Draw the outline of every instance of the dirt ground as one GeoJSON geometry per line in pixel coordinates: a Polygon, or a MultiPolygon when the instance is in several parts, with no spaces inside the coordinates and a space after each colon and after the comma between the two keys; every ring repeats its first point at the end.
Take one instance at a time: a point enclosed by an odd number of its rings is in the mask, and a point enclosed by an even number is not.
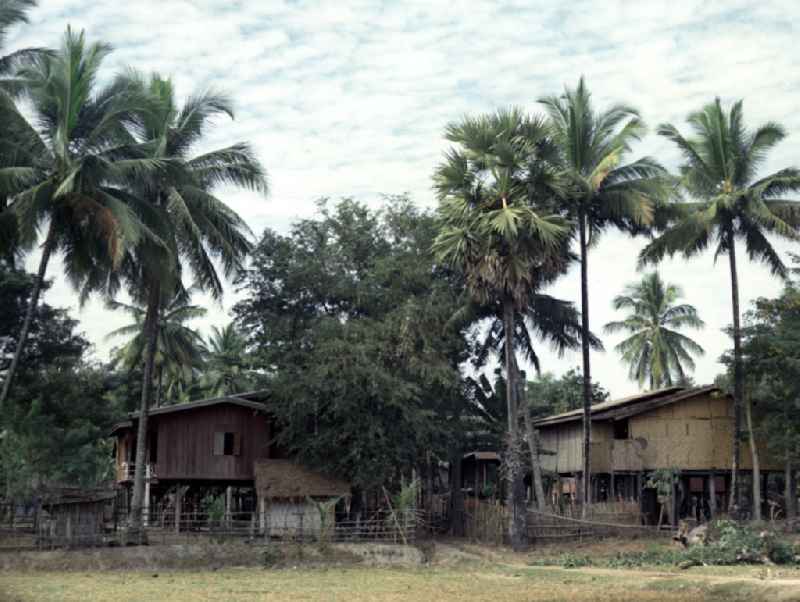
{"type": "MultiPolygon", "coordinates": [[[[320,563],[318,556],[311,564],[301,558],[281,564],[281,568],[227,567],[209,571],[208,565],[191,569],[69,570],[50,570],[27,565],[16,568],[7,565],[0,575],[0,601],[81,601],[115,600],[115,602],[160,600],[303,601],[459,601],[630,600],[722,600],[729,602],[740,600],[800,600],[800,569],[769,567],[694,567],[685,571],[674,567],[623,569],[541,567],[530,565],[549,555],[565,553],[565,547],[538,549],[526,554],[515,554],[503,548],[438,542],[430,565],[409,561],[414,555],[394,553],[395,566],[374,566],[357,559],[350,562],[320,563]]],[[[569,547],[572,552],[594,556],[644,549],[654,543],[608,541],[569,547]]]]}

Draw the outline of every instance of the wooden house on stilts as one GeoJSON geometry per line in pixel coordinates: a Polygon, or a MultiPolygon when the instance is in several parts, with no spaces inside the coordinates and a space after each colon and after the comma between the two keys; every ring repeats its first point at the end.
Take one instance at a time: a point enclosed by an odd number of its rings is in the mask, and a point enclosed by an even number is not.
{"type": "MultiPolygon", "coordinates": [[[[656,489],[648,486],[649,478],[659,469],[676,471],[677,477],[667,514],[674,523],[677,518],[728,511],[730,492],[730,471],[733,452],[734,400],[713,385],[693,388],[672,387],[593,405],[591,413],[591,477],[587,483],[583,476],[583,444],[582,413],[580,409],[540,419],[535,424],[540,434],[543,469],[557,475],[557,491],[575,491],[579,500],[583,486],[590,487],[592,501],[624,499],[638,500],[642,514],[652,523],[658,520],[660,503],[656,489]]],[[[783,467],[768,455],[763,442],[759,443],[764,513],[768,516],[766,488],[769,477],[782,471],[783,467]]],[[[740,465],[743,480],[752,479],[752,464],[749,448],[744,442],[741,447],[740,465]]],[[[751,487],[742,487],[744,495],[752,505],[751,487]]]]}

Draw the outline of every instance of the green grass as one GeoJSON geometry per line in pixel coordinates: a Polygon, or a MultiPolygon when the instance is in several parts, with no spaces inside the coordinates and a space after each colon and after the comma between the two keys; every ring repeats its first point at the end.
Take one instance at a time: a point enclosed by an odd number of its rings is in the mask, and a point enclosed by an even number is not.
{"type": "Polygon", "coordinates": [[[211,600],[215,601],[286,600],[361,602],[377,600],[386,601],[511,601],[568,600],[572,601],[607,600],[724,600],[728,602],[743,600],[774,599],[775,592],[788,593],[788,588],[767,583],[729,581],[722,583],[688,575],[644,574],[631,571],[607,571],[603,573],[586,569],[534,568],[488,563],[474,566],[389,569],[362,567],[327,569],[229,569],[217,571],[147,572],[7,572],[0,574],[0,600],[19,602],[77,601],[90,602],[102,600],[129,601],[211,600]]]}

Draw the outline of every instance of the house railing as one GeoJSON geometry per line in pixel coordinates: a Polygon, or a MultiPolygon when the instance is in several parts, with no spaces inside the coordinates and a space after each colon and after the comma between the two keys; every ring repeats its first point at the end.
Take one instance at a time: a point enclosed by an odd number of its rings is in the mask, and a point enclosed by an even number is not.
{"type": "MultiPolygon", "coordinates": [[[[135,477],[135,463],[123,462],[117,466],[117,482],[133,481],[135,477]]],[[[145,480],[152,480],[157,478],[155,470],[155,465],[149,462],[145,467],[145,480]]]]}

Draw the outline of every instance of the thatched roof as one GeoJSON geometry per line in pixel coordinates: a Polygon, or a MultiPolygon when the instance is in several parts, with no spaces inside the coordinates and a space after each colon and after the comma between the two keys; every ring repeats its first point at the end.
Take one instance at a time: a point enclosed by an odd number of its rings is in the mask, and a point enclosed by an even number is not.
{"type": "MultiPolygon", "coordinates": [[[[625,418],[688,399],[704,395],[720,392],[719,388],[711,385],[692,388],[672,387],[657,390],[619,399],[606,401],[591,406],[591,416],[593,421],[625,418]]],[[[538,427],[542,427],[581,420],[583,415],[583,409],[578,409],[537,420],[534,424],[538,427]]]]}
{"type": "Polygon", "coordinates": [[[254,461],[255,479],[257,494],[259,498],[272,499],[301,499],[307,497],[333,497],[350,495],[350,485],[344,481],[326,476],[302,466],[291,460],[273,460],[266,459],[254,461]]]}

